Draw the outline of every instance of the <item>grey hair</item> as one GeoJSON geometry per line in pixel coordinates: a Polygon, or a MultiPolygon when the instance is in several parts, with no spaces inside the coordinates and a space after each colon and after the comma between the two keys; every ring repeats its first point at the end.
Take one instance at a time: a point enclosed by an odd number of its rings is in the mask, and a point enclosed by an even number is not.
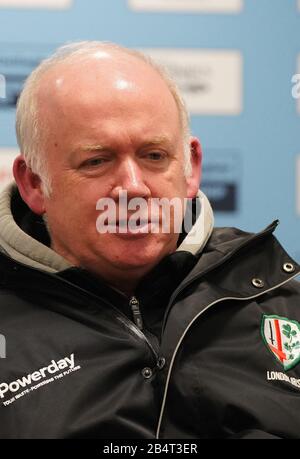
{"type": "Polygon", "coordinates": [[[191,162],[189,116],[184,101],[175,82],[166,69],[161,65],[157,63],[150,57],[142,52],[117,45],[109,42],[91,41],[83,41],[66,44],[60,47],[48,58],[42,61],[38,66],[29,76],[25,82],[17,104],[16,119],[16,132],[18,144],[21,151],[25,158],[26,164],[31,168],[33,172],[39,175],[42,181],[43,190],[49,197],[51,190],[51,180],[47,168],[47,162],[45,152],[44,130],[39,115],[37,99],[37,92],[39,84],[43,76],[46,72],[60,63],[78,60],[90,57],[95,51],[104,50],[120,51],[126,54],[131,55],[141,60],[149,65],[157,71],[167,85],[175,100],[179,112],[183,133],[184,156],[185,160],[184,165],[184,173],[186,177],[191,176],[191,162]]]}

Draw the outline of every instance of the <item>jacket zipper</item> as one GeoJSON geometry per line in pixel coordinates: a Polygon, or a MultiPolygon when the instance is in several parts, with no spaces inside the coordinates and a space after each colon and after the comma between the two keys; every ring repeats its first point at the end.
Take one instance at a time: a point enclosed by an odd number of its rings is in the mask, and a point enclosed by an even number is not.
{"type": "MultiPolygon", "coordinates": [[[[127,316],[120,311],[112,304],[106,300],[102,299],[100,300],[107,304],[110,308],[114,310],[117,319],[125,325],[129,329],[137,335],[148,347],[152,353],[153,353],[156,365],[159,365],[160,358],[157,352],[142,330],[143,328],[142,315],[141,315],[139,302],[136,297],[132,296],[129,301],[129,305],[133,313],[133,321],[130,321],[127,316]]],[[[75,285],[75,287],[86,293],[99,301],[99,297],[75,285]]],[[[64,279],[59,279],[68,284],[70,283],[64,279]]],[[[72,287],[74,287],[74,284],[71,283],[72,287]]]]}
{"type": "MultiPolygon", "coordinates": [[[[133,313],[133,321],[130,321],[126,315],[124,314],[108,301],[101,298],[101,301],[107,304],[114,311],[116,315],[116,319],[123,323],[126,327],[137,335],[148,347],[152,353],[153,353],[156,365],[159,365],[160,357],[155,349],[142,330],[143,328],[142,316],[140,310],[140,306],[139,302],[136,297],[132,296],[129,301],[129,305],[133,313]]],[[[75,287],[80,290],[87,294],[94,299],[100,300],[97,296],[66,280],[59,277],[58,279],[63,282],[69,284],[74,288],[75,287]]],[[[58,277],[54,276],[56,278],[58,277]]]]}
{"type": "Polygon", "coordinates": [[[159,354],[160,354],[160,346],[155,347],[152,343],[152,342],[148,340],[148,336],[151,335],[154,340],[158,340],[158,338],[149,331],[145,329],[144,328],[142,314],[140,308],[140,303],[138,299],[134,296],[132,296],[129,301],[129,305],[131,309],[133,317],[133,321],[137,327],[145,337],[148,342],[148,344],[155,355],[156,361],[156,366],[160,369],[161,369],[161,365],[162,359],[159,354]]]}
{"type": "Polygon", "coordinates": [[[229,300],[240,301],[248,301],[254,299],[263,295],[280,287],[293,279],[300,275],[300,270],[297,273],[283,282],[274,286],[273,287],[258,294],[247,297],[226,297],[218,299],[213,302],[209,304],[199,313],[195,316],[187,326],[178,342],[171,359],[165,386],[163,399],[160,413],[156,435],[156,438],[159,439],[160,430],[165,407],[166,401],[170,380],[171,374],[176,356],[181,345],[187,333],[196,320],[201,316],[209,309],[219,303],[223,301],[229,300]]]}
{"type": "MultiPolygon", "coordinates": [[[[74,288],[88,296],[98,303],[99,299],[108,306],[112,310],[116,313],[116,319],[124,325],[146,344],[152,353],[155,361],[156,365],[159,366],[160,356],[146,336],[139,327],[136,322],[136,316],[134,316],[134,321],[131,321],[122,311],[118,310],[115,306],[105,299],[101,298],[94,294],[76,285],[71,282],[52,273],[45,273],[37,268],[31,267],[30,269],[37,272],[42,276],[46,275],[47,277],[49,276],[55,280],[55,282],[61,282],[69,287],[74,288]]],[[[140,313],[136,315],[140,318],[142,325],[142,318],[139,307],[139,301],[134,297],[131,297],[129,303],[131,307],[132,298],[134,298],[133,303],[137,302],[137,306],[135,306],[140,313]]],[[[28,267],[22,263],[18,262],[19,265],[23,266],[27,269],[28,267]]]]}
{"type": "Polygon", "coordinates": [[[129,305],[132,311],[133,316],[133,320],[136,326],[141,330],[143,330],[143,322],[141,313],[140,309],[140,305],[139,302],[135,296],[133,296],[130,298],[129,305]]]}

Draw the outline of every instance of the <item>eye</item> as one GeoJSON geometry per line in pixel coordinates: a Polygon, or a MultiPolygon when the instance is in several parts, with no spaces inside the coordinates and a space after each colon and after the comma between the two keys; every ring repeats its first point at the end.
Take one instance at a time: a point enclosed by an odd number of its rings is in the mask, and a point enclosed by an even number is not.
{"type": "Polygon", "coordinates": [[[165,155],[163,153],[159,152],[149,152],[148,154],[147,152],[146,158],[148,158],[153,161],[157,161],[155,162],[165,159],[165,155]]]}
{"type": "Polygon", "coordinates": [[[103,158],[94,158],[87,160],[83,162],[82,166],[85,167],[95,167],[101,165],[103,165],[106,161],[107,163],[107,159],[103,158]]]}

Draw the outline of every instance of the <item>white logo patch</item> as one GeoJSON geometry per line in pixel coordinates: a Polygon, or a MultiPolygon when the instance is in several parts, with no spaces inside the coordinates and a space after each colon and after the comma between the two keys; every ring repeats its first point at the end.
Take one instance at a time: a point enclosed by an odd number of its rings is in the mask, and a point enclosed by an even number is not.
{"type": "Polygon", "coordinates": [[[300,360],[300,324],[296,321],[274,315],[263,315],[261,330],[263,339],[267,347],[276,359],[277,361],[281,363],[285,370],[289,370],[297,365],[300,360]]]}

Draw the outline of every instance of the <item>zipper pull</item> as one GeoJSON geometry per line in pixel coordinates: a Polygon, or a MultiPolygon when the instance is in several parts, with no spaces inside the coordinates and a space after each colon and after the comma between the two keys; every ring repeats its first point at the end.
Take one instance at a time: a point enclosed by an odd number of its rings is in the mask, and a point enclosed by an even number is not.
{"type": "Polygon", "coordinates": [[[135,296],[132,296],[129,302],[129,307],[130,305],[133,314],[133,318],[134,322],[141,331],[143,328],[143,322],[141,313],[140,308],[139,302],[135,296]]]}

